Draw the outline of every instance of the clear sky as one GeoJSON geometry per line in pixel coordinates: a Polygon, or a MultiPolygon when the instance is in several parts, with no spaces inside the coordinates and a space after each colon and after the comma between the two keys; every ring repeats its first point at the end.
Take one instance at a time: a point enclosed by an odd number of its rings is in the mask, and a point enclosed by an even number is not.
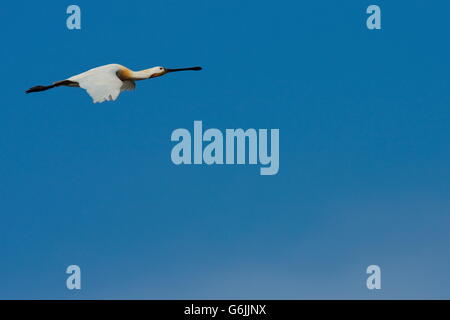
{"type": "Polygon", "coordinates": [[[342,298],[450,298],[450,125],[450,84],[449,1],[321,1],[128,1],[8,1],[1,4],[0,21],[2,74],[1,79],[0,140],[0,298],[117,299],[167,299],[262,298],[267,299],[342,298]],[[170,160],[172,130],[184,127],[192,130],[193,120],[202,120],[205,128],[280,128],[280,172],[274,176],[259,176],[259,166],[175,166],[170,160]],[[41,93],[23,94],[31,86],[59,81],[89,68],[116,62],[135,70],[160,65],[168,67],[203,66],[202,72],[179,73],[138,83],[136,92],[124,92],[115,103],[94,104],[83,89],[59,88],[41,93]],[[382,31],[369,31],[366,27],[366,7],[376,3],[382,8],[382,31]],[[65,268],[74,263],[82,268],[82,290],[67,291],[65,268]],[[69,31],[66,27],[66,7],[77,3],[82,9],[82,30],[69,31]],[[382,290],[370,292],[366,287],[366,268],[373,263],[382,269],[382,290]]]}

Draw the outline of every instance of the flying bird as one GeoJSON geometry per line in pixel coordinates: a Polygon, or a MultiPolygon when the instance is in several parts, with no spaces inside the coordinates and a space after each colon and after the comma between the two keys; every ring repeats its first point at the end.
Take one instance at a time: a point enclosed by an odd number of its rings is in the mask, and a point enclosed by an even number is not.
{"type": "Polygon", "coordinates": [[[61,86],[74,87],[80,87],[87,90],[88,94],[92,97],[94,103],[108,101],[115,101],[122,91],[135,89],[135,81],[148,79],[158,77],[172,72],[193,70],[195,71],[202,70],[202,67],[197,67],[170,69],[159,66],[139,71],[133,71],[119,64],[109,64],[103,66],[97,67],[64,80],[55,82],[47,86],[35,86],[27,90],[26,93],[38,92],[61,86]]]}

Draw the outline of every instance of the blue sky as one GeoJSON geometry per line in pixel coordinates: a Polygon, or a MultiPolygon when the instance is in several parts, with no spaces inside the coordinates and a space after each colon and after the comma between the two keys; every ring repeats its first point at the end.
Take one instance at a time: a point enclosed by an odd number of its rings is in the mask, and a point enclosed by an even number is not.
{"type": "Polygon", "coordinates": [[[0,111],[0,299],[220,299],[224,298],[299,299],[450,298],[450,206],[449,45],[448,38],[450,4],[446,1],[265,1],[131,1],[123,2],[102,1],[50,2],[4,2],[0,11],[2,75],[2,100],[0,111]],[[280,128],[280,172],[274,176],[260,176],[258,166],[176,166],[170,161],[171,133],[175,128],[192,128],[193,120],[202,120],[205,128],[280,128]],[[84,90],[60,87],[43,93],[24,95],[27,88],[63,79],[93,67],[116,62],[136,70],[158,65],[169,67],[203,65],[203,72],[179,73],[138,83],[136,91],[123,93],[115,103],[93,104],[84,90]],[[365,25],[365,9],[372,3],[382,8],[382,31],[369,31],[365,25]],[[65,268],[74,263],[82,268],[82,291],[67,291],[65,268]],[[365,287],[367,265],[378,264],[382,271],[382,291],[370,291],[365,287]],[[82,31],[69,31],[66,27],[66,7],[77,3],[82,9],[82,31]]]}

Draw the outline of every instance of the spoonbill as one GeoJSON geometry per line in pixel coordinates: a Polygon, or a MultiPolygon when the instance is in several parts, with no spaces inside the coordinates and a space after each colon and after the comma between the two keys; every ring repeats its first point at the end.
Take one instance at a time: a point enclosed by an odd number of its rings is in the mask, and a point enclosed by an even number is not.
{"type": "Polygon", "coordinates": [[[88,94],[92,97],[94,103],[107,101],[116,100],[119,95],[122,91],[135,89],[135,81],[148,79],[158,77],[173,72],[193,70],[196,71],[203,69],[200,67],[195,67],[171,69],[158,66],[139,71],[133,71],[119,64],[109,64],[103,66],[97,67],[84,72],[61,81],[54,82],[53,84],[46,86],[35,86],[27,90],[26,93],[38,92],[61,86],[74,87],[80,87],[87,90],[88,94]]]}

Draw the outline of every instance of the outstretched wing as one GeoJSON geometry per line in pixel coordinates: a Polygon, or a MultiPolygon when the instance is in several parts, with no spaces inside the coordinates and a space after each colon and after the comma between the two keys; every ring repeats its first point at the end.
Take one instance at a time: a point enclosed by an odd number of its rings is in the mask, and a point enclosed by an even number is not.
{"type": "Polygon", "coordinates": [[[124,83],[117,75],[118,67],[114,65],[108,65],[92,69],[76,76],[69,78],[69,80],[77,82],[81,88],[86,89],[88,93],[92,98],[94,103],[107,101],[116,100],[121,92],[121,89],[124,83]]]}
{"type": "Polygon", "coordinates": [[[134,81],[132,80],[124,80],[121,88],[121,91],[125,91],[126,90],[130,91],[135,89],[135,85],[136,86],[134,81]]]}

